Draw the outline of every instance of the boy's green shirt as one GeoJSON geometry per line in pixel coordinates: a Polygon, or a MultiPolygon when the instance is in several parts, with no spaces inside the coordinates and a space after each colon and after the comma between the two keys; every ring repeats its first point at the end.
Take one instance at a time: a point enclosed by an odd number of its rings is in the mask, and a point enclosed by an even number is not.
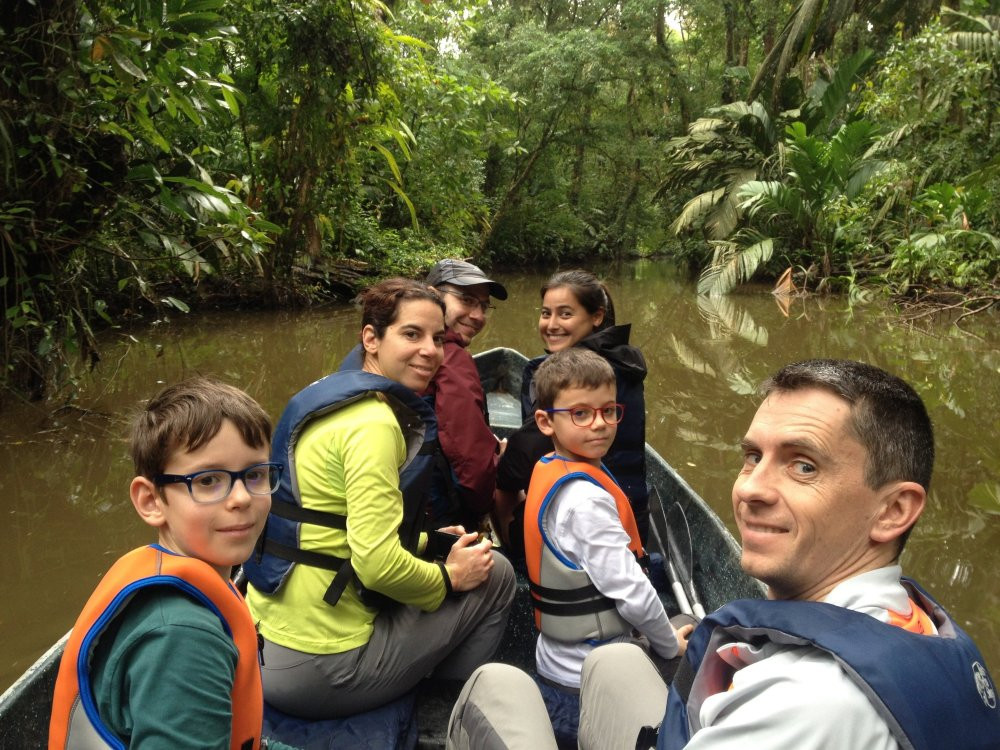
{"type": "MultiPolygon", "coordinates": [[[[166,585],[138,592],[104,633],[94,651],[92,666],[92,686],[99,713],[106,725],[129,746],[146,750],[229,750],[232,716],[231,694],[239,653],[216,615],[184,593],[166,585]]],[[[272,739],[268,745],[275,750],[295,750],[272,739]]]]}

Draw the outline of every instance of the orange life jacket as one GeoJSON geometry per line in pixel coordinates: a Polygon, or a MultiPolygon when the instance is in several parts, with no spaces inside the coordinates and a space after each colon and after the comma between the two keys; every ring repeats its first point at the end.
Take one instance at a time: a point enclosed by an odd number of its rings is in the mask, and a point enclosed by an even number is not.
{"type": "Polygon", "coordinates": [[[150,545],[133,550],[119,559],[105,575],[84,607],[71,632],[61,660],[56,682],[49,734],[49,749],[123,747],[122,740],[111,732],[99,716],[90,680],[90,657],[101,634],[138,591],[149,586],[174,585],[198,599],[219,617],[224,627],[231,635],[239,654],[231,696],[233,708],[231,746],[234,750],[259,750],[263,720],[263,697],[255,626],[241,594],[212,567],[198,559],[170,553],[156,546],[150,545]]]}
{"type": "Polygon", "coordinates": [[[587,463],[571,461],[555,453],[542,458],[534,467],[525,504],[524,529],[525,552],[537,628],[548,636],[564,641],[603,640],[632,631],[632,626],[618,614],[614,600],[603,596],[593,585],[588,575],[560,552],[545,533],[544,518],[550,503],[564,483],[573,479],[582,479],[598,485],[614,499],[621,524],[629,537],[628,547],[640,560],[645,556],[633,512],[627,497],[604,467],[597,468],[587,463]]]}

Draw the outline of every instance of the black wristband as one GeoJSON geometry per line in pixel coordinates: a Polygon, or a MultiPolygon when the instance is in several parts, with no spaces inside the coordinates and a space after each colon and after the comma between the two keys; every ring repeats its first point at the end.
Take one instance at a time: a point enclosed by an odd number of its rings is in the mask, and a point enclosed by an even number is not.
{"type": "Polygon", "coordinates": [[[435,561],[441,571],[446,590],[446,596],[451,596],[455,593],[452,584],[445,562],[439,561],[435,561]]]}

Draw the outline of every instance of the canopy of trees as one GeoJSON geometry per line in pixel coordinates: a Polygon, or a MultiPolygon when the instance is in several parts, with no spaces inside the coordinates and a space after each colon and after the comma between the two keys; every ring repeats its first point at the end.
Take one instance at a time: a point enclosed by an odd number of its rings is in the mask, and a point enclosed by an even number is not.
{"type": "Polygon", "coordinates": [[[0,21],[0,221],[3,385],[35,398],[71,382],[79,364],[99,361],[96,327],[207,303],[300,304],[356,287],[363,274],[414,273],[445,254],[474,258],[481,263],[564,262],[598,256],[659,255],[701,272],[701,292],[721,294],[752,277],[773,278],[789,267],[797,287],[865,293],[992,289],[1000,272],[999,138],[1000,2],[956,0],[944,8],[929,0],[578,0],[417,2],[413,0],[10,0],[0,21]]]}

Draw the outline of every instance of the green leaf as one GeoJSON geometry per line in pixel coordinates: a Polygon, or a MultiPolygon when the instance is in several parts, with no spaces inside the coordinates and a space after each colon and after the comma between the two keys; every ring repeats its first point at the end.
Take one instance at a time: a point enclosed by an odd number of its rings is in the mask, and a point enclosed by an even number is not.
{"type": "Polygon", "coordinates": [[[1000,515],[1000,483],[994,482],[981,482],[974,486],[968,493],[968,501],[970,505],[986,511],[990,513],[1000,515]]]}
{"type": "Polygon", "coordinates": [[[402,184],[402,179],[401,174],[395,159],[391,153],[383,145],[375,143],[377,144],[373,144],[374,148],[382,154],[396,179],[397,183],[402,184]]]}
{"type": "Polygon", "coordinates": [[[397,194],[404,202],[408,208],[411,219],[411,224],[414,230],[419,229],[419,224],[415,208],[411,200],[406,194],[400,186],[386,179],[386,182],[397,194]]]}
{"type": "Polygon", "coordinates": [[[161,298],[161,302],[166,305],[174,308],[184,313],[190,312],[190,307],[181,300],[171,296],[161,298]]]}
{"type": "Polygon", "coordinates": [[[118,68],[127,74],[135,78],[143,81],[147,80],[145,73],[129,59],[121,54],[116,50],[114,50],[112,56],[114,62],[118,68]]]}

